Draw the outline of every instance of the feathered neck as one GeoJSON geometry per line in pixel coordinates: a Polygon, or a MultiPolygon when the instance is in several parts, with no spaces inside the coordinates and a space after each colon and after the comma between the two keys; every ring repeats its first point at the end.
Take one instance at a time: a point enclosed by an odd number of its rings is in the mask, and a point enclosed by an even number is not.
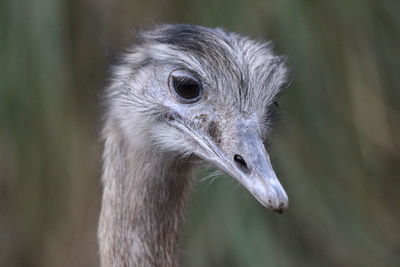
{"type": "Polygon", "coordinates": [[[191,164],[185,161],[164,153],[155,154],[150,150],[136,149],[123,140],[122,136],[110,132],[105,139],[103,158],[103,194],[98,233],[101,266],[105,267],[114,266],[155,266],[170,267],[179,265],[178,241],[186,204],[187,197],[191,182],[191,164]]]}

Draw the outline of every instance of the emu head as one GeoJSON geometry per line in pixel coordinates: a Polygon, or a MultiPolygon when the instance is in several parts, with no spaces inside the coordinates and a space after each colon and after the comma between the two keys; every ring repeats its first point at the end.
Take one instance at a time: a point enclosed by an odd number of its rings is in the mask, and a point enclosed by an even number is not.
{"type": "Polygon", "coordinates": [[[145,149],[151,146],[155,153],[169,151],[183,156],[194,155],[213,164],[229,174],[246,188],[265,206],[280,213],[288,208],[288,198],[276,176],[263,143],[269,132],[271,110],[278,92],[285,82],[287,73],[283,58],[273,55],[269,44],[256,42],[242,36],[221,30],[189,25],[167,25],[139,34],[142,43],[134,47],[124,56],[122,65],[115,68],[114,80],[108,90],[109,97],[114,99],[110,110],[118,119],[120,128],[135,147],[145,149]]]}

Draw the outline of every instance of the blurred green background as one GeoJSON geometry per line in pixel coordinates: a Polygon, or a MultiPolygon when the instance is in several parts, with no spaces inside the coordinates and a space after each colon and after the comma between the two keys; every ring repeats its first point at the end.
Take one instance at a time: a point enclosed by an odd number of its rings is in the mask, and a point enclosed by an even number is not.
{"type": "Polygon", "coordinates": [[[382,1],[276,0],[252,1],[228,0],[96,0],[0,0],[0,266],[98,266],[96,232],[101,190],[99,182],[101,145],[99,141],[100,117],[99,97],[107,81],[110,65],[118,54],[133,41],[133,31],[139,28],[148,28],[154,23],[190,23],[213,27],[220,26],[255,38],[273,40],[276,51],[289,57],[293,81],[280,100],[282,120],[272,139],[271,155],[274,166],[290,197],[290,210],[280,216],[266,210],[247,192],[226,176],[213,182],[198,183],[192,195],[183,241],[184,266],[400,266],[400,1],[382,1]]]}

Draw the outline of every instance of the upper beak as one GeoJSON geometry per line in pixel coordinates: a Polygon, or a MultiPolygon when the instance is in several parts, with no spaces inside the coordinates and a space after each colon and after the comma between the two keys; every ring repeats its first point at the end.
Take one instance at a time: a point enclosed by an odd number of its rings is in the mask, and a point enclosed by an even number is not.
{"type": "MultiPolygon", "coordinates": [[[[237,129],[237,133],[235,145],[228,148],[220,148],[215,146],[211,149],[214,155],[211,160],[215,164],[219,167],[224,170],[244,186],[248,190],[252,193],[259,202],[266,207],[276,212],[281,213],[287,209],[289,203],[287,194],[277,178],[270,161],[269,156],[266,151],[263,143],[255,127],[240,125],[237,129]]],[[[210,161],[210,156],[206,159],[210,161]]]]}

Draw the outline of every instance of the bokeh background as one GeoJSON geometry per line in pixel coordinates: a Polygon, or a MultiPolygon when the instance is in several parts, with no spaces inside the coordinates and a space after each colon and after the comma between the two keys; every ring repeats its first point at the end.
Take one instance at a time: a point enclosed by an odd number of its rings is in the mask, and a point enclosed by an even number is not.
{"type": "Polygon", "coordinates": [[[259,39],[273,40],[275,51],[288,56],[292,72],[292,83],[280,100],[282,121],[273,135],[271,152],[273,164],[290,197],[290,210],[280,216],[266,210],[246,191],[225,175],[212,182],[198,182],[192,196],[183,238],[184,266],[400,266],[400,2],[387,0],[342,1],[318,0],[145,0],[0,0],[0,266],[61,266],[98,266],[96,232],[101,190],[99,183],[101,144],[97,135],[101,126],[99,98],[107,80],[110,64],[114,63],[116,56],[134,41],[133,32],[140,28],[149,28],[154,23],[190,23],[213,27],[219,26],[259,39]]]}

